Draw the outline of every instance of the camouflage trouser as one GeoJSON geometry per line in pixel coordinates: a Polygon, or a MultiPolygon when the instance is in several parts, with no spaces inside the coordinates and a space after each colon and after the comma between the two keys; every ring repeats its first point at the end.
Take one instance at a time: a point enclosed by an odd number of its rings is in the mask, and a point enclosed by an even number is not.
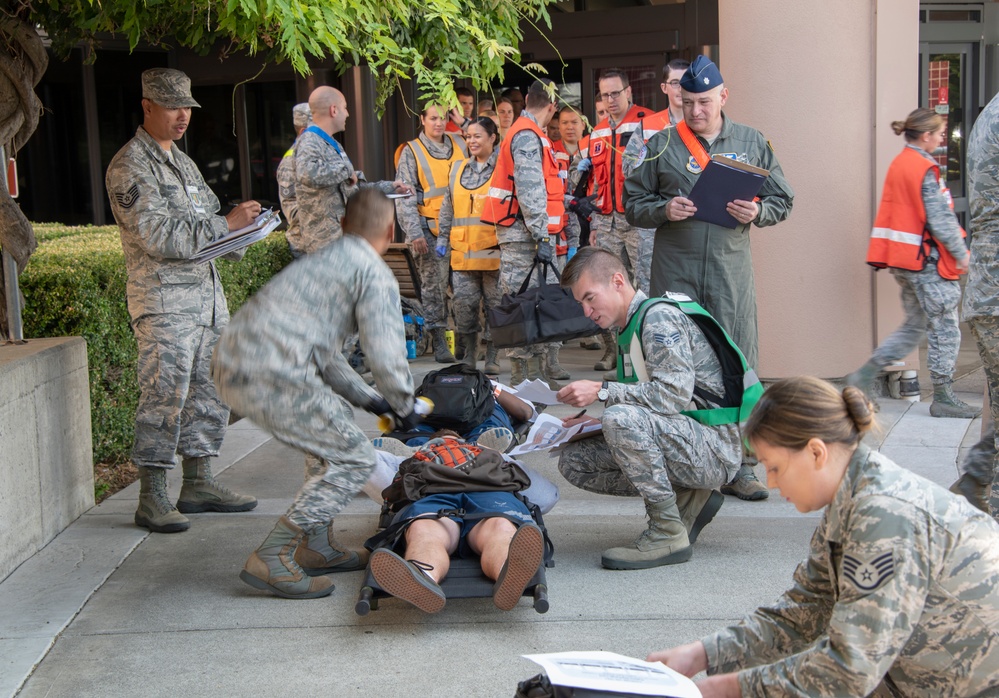
{"type": "Polygon", "coordinates": [[[420,277],[421,291],[421,302],[423,307],[425,325],[428,330],[448,327],[447,319],[446,298],[448,281],[449,257],[440,257],[435,253],[436,237],[429,233],[424,231],[424,237],[429,248],[428,253],[421,255],[414,255],[414,260],[420,277]]]}
{"type": "Polygon", "coordinates": [[[965,470],[984,478],[990,475],[995,481],[999,466],[996,461],[999,444],[995,437],[995,425],[999,423],[999,317],[988,317],[982,316],[969,319],[968,323],[976,341],[988,382],[989,403],[993,420],[993,427],[972,450],[965,462],[965,470]],[[993,437],[989,444],[989,436],[993,437]]]}
{"type": "Polygon", "coordinates": [[[220,392],[236,411],[270,432],[279,440],[306,453],[306,480],[287,513],[290,520],[308,532],[328,524],[364,486],[375,466],[375,452],[364,433],[356,426],[351,406],[320,378],[314,365],[302,381],[273,376],[227,372],[216,363],[214,376],[220,392]]]}
{"type": "Polygon", "coordinates": [[[655,230],[635,228],[628,223],[624,213],[614,212],[607,215],[593,214],[591,218],[591,245],[595,245],[610,252],[621,259],[629,273],[634,287],[648,293],[649,289],[655,230]]]}
{"type": "Polygon", "coordinates": [[[592,492],[620,496],[641,496],[649,503],[661,502],[672,496],[674,485],[691,489],[716,489],[730,481],[740,467],[741,455],[737,429],[729,427],[706,427],[682,415],[663,416],[639,406],[618,404],[607,408],[602,415],[602,435],[567,444],[559,460],[559,470],[570,484],[592,492]]]}
{"type": "MultiPolygon", "coordinates": [[[[501,243],[500,286],[502,293],[517,294],[525,278],[531,269],[536,253],[537,243],[529,242],[501,243]]],[[[508,357],[512,359],[529,359],[535,356],[544,356],[550,346],[559,347],[562,343],[556,343],[530,345],[506,350],[508,357]]],[[[532,279],[529,287],[537,287],[540,272],[535,270],[532,275],[532,279]]],[[[547,279],[549,283],[557,283],[553,274],[549,273],[547,279]]]]}
{"type": "MultiPolygon", "coordinates": [[[[499,271],[466,271],[456,270],[452,272],[453,296],[452,303],[457,332],[461,334],[479,333],[482,329],[480,305],[487,309],[497,306],[501,302],[502,293],[499,280],[500,275],[499,271]]],[[[488,325],[485,329],[485,339],[489,338],[488,325]]]]}
{"type": "Polygon", "coordinates": [[[218,455],[228,423],[229,409],[220,399],[210,375],[210,359],[222,328],[197,325],[185,316],[173,315],[144,316],[132,324],[138,347],[137,377],[140,393],[135,420],[135,437],[131,458],[136,466],[173,468],[178,453],[183,457],[213,457],[218,455]]]}
{"type": "Polygon", "coordinates": [[[881,367],[903,358],[917,347],[924,334],[928,340],[927,363],[933,384],[950,384],[954,372],[960,343],[958,310],[961,294],[959,282],[944,279],[937,273],[935,264],[929,262],[923,271],[890,270],[901,289],[901,295],[905,313],[905,322],[880,344],[873,354],[870,361],[881,367]]]}

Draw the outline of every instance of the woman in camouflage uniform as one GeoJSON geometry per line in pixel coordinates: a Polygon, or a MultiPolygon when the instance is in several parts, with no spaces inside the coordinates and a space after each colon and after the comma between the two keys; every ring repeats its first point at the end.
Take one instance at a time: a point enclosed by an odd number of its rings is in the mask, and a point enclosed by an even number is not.
{"type": "Polygon", "coordinates": [[[782,380],[766,391],[746,425],[744,434],[766,468],[770,487],[775,487],[803,513],[827,508],[811,542],[809,558],[796,569],[793,586],[772,606],[758,609],[736,624],[694,643],[650,654],[649,661],[660,661],[689,677],[705,669],[711,676],[697,684],[703,696],[982,696],[999,694],[999,524],[961,498],[897,465],[859,442],[874,423],[871,403],[855,386],[838,390],[820,379],[805,377],[782,380]]]}

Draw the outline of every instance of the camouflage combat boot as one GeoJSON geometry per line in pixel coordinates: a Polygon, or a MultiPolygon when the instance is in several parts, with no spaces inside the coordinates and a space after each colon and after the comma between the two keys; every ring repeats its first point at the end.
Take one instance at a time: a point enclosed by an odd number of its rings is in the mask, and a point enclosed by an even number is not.
{"type": "Polygon", "coordinates": [[[435,362],[440,363],[451,364],[457,361],[454,356],[448,348],[445,334],[446,330],[443,328],[433,328],[431,332],[435,362]]]}
{"type": "Polygon", "coordinates": [[[173,506],[168,496],[165,469],[156,467],[138,467],[140,483],[140,491],[138,505],[134,518],[135,525],[160,533],[171,533],[184,531],[190,528],[190,521],[173,506]]]}
{"type": "Polygon", "coordinates": [[[950,491],[965,497],[972,505],[987,513],[991,513],[990,501],[995,475],[995,459],[996,453],[994,429],[990,429],[971,449],[963,465],[963,472],[958,480],[950,487],[950,491]]]}
{"type": "Polygon", "coordinates": [[[972,406],[964,402],[955,396],[950,383],[934,384],[933,402],[930,407],[930,416],[941,418],[952,418],[973,419],[981,414],[981,409],[972,406]]]}
{"type": "Polygon", "coordinates": [[[474,368],[476,364],[476,354],[478,346],[478,335],[476,332],[458,335],[461,341],[462,347],[460,354],[456,345],[455,358],[474,368]]]}
{"type": "Polygon", "coordinates": [[[235,493],[224,487],[214,479],[211,471],[210,458],[206,457],[183,458],[183,482],[176,508],[182,513],[221,512],[240,512],[252,510],[257,506],[257,499],[251,496],[235,493]]]}
{"type": "Polygon", "coordinates": [[[769,498],[769,491],[765,484],[760,481],[756,475],[752,463],[743,463],[733,480],[720,488],[722,494],[735,496],[746,501],[760,501],[769,498]]]}
{"type": "Polygon", "coordinates": [[[367,555],[365,550],[363,556],[354,551],[341,548],[334,537],[332,520],[329,525],[317,529],[310,534],[306,534],[302,542],[295,551],[294,558],[308,576],[319,576],[337,572],[350,571],[362,569],[366,566],[367,555]]]}
{"type": "Polygon", "coordinates": [[[486,349],[484,371],[488,376],[498,376],[500,372],[500,366],[498,360],[498,351],[492,342],[488,342],[486,349]]]}
{"type": "Polygon", "coordinates": [[[646,510],[649,520],[648,527],[630,546],[613,548],[604,551],[601,561],[602,566],[608,569],[621,570],[643,569],[686,562],[691,558],[692,550],[687,531],[679,513],[676,495],[672,495],[666,501],[655,503],[646,502],[646,510]]]}
{"type": "Polygon", "coordinates": [[[868,360],[863,366],[845,377],[844,381],[846,385],[857,387],[870,397],[873,387],[874,381],[881,369],[879,365],[868,360]]]}
{"type": "Polygon", "coordinates": [[[691,489],[675,486],[677,508],[680,514],[681,519],[688,534],[688,538],[691,545],[695,543],[701,530],[713,519],[724,502],[724,496],[716,490],[691,489]]]}
{"type": "Polygon", "coordinates": [[[515,387],[525,380],[527,380],[527,366],[528,362],[526,359],[510,358],[511,368],[511,373],[510,386],[515,387]]]}
{"type": "Polygon", "coordinates": [[[304,531],[283,515],[259,548],[251,554],[239,575],[240,579],[251,586],[274,594],[282,598],[299,599],[319,598],[329,595],[334,589],[334,583],[326,576],[309,577],[295,560],[295,554],[306,535],[304,531]]]}
{"type": "Polygon", "coordinates": [[[551,378],[547,375],[545,366],[546,354],[533,355],[528,361],[527,359],[527,380],[540,380],[547,384],[551,390],[557,391],[562,387],[555,379],[551,378]]]}
{"type": "Polygon", "coordinates": [[[571,379],[571,375],[559,364],[559,347],[554,347],[550,346],[547,351],[544,358],[544,372],[546,379],[567,380],[571,379]]]}
{"type": "Polygon", "coordinates": [[[602,331],[600,335],[603,342],[604,353],[600,360],[595,363],[594,368],[595,371],[609,371],[615,369],[617,364],[617,350],[616,337],[614,333],[609,331],[602,331]]]}

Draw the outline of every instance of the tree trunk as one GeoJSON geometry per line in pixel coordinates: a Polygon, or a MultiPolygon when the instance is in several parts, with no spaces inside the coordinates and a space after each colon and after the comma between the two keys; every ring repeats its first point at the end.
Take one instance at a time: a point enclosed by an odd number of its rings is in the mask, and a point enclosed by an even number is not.
{"type": "MultiPolygon", "coordinates": [[[[0,52],[0,143],[7,156],[14,156],[36,129],[43,107],[33,91],[47,68],[48,57],[39,35],[32,26],[8,17],[0,21],[0,34],[7,50],[0,52]]],[[[19,272],[23,271],[37,244],[31,225],[9,194],[6,185],[0,192],[0,248],[15,259],[19,272]]],[[[4,291],[3,265],[0,265],[0,338],[8,337],[7,300],[4,291]]],[[[6,157],[1,166],[6,170],[6,157]]]]}

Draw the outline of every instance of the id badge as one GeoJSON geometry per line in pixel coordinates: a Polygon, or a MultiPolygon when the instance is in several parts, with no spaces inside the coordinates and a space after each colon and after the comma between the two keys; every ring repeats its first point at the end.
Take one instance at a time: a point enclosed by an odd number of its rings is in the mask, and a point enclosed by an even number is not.
{"type": "Polygon", "coordinates": [[[192,185],[186,185],[186,189],[195,211],[200,214],[205,214],[206,210],[204,204],[199,188],[192,185]]]}

